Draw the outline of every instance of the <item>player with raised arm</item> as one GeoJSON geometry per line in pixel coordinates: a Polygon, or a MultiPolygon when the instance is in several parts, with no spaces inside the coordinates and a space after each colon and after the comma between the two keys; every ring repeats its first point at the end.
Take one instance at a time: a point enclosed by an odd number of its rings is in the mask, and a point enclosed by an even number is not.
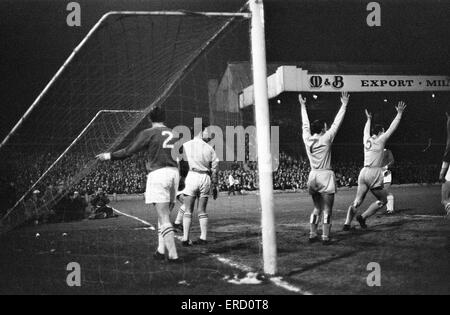
{"type": "Polygon", "coordinates": [[[204,140],[208,139],[208,130],[206,125],[202,125],[202,130],[191,140],[183,144],[183,155],[189,165],[189,170],[185,182],[185,186],[183,190],[185,209],[183,220],[183,237],[182,246],[191,246],[190,237],[189,239],[192,215],[194,208],[195,202],[198,198],[198,215],[201,233],[200,238],[192,243],[202,245],[207,244],[208,215],[206,211],[209,196],[212,190],[217,184],[217,172],[219,160],[213,148],[204,140]]]}
{"type": "Polygon", "coordinates": [[[378,201],[372,203],[362,215],[358,215],[356,218],[362,228],[367,228],[366,220],[387,204],[387,193],[384,188],[383,163],[384,151],[386,143],[398,127],[400,123],[403,113],[406,107],[405,103],[400,101],[396,107],[397,114],[386,132],[382,125],[376,125],[371,129],[372,116],[367,110],[365,111],[367,119],[364,130],[363,138],[364,150],[364,167],[360,172],[358,179],[358,187],[356,197],[353,203],[349,206],[346,219],[343,230],[348,232],[351,228],[351,223],[356,213],[357,208],[361,205],[365,198],[369,189],[378,201]]]}
{"type": "Polygon", "coordinates": [[[331,166],[331,146],[336,135],[343,121],[346,111],[349,98],[349,93],[343,92],[341,96],[341,106],[335,118],[333,123],[329,129],[326,122],[322,120],[317,120],[310,124],[306,108],[306,100],[299,94],[299,99],[301,106],[302,128],[302,135],[308,157],[310,162],[311,170],[308,180],[308,188],[313,200],[314,208],[310,218],[310,232],[309,241],[314,242],[318,240],[317,230],[321,214],[323,213],[323,226],[322,241],[325,246],[331,243],[330,236],[332,211],[336,189],[336,181],[334,172],[331,166]]]}
{"type": "Polygon", "coordinates": [[[158,229],[159,233],[158,244],[158,248],[154,255],[154,259],[161,260],[165,259],[167,249],[167,258],[168,262],[180,262],[178,256],[174,238],[174,231],[170,219],[170,212],[174,204],[179,181],[179,176],[178,163],[172,156],[172,150],[177,139],[174,136],[172,130],[164,125],[165,117],[165,111],[159,107],[154,107],[148,115],[153,123],[151,128],[146,129],[139,133],[135,140],[125,148],[111,153],[103,153],[98,155],[97,158],[102,161],[109,160],[120,160],[125,159],[141,151],[147,151],[146,167],[148,172],[145,195],[145,203],[155,207],[158,215],[158,229]]]}
{"type": "Polygon", "coordinates": [[[442,183],[442,197],[441,201],[445,209],[447,218],[450,218],[450,173],[449,169],[450,159],[450,115],[446,112],[447,121],[446,125],[447,131],[447,138],[446,147],[443,159],[442,167],[440,172],[439,179],[442,183]]]}

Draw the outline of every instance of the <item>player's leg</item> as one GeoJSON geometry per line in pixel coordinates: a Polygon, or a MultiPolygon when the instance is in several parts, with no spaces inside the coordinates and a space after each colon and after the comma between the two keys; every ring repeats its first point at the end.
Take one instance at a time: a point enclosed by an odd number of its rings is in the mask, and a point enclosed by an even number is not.
{"type": "Polygon", "coordinates": [[[368,186],[364,183],[359,183],[357,190],[357,193],[354,201],[349,207],[347,213],[346,219],[343,230],[346,231],[350,230],[351,224],[357,212],[357,208],[362,204],[367,194],[368,190],[368,186]]]}
{"type": "Polygon", "coordinates": [[[332,223],[332,210],[333,208],[335,195],[333,194],[322,194],[323,206],[323,227],[322,240],[325,245],[329,244],[330,240],[330,235],[332,223]]]}
{"type": "Polygon", "coordinates": [[[183,246],[189,246],[190,244],[189,240],[189,236],[192,218],[192,215],[195,203],[196,198],[197,197],[193,196],[186,195],[184,199],[185,210],[183,218],[183,238],[182,242],[183,246]]]}
{"type": "Polygon", "coordinates": [[[394,195],[390,192],[388,192],[387,197],[387,213],[392,214],[393,214],[395,210],[394,209],[394,195]]]}
{"type": "Polygon", "coordinates": [[[318,233],[317,233],[319,221],[321,216],[323,204],[322,201],[322,196],[318,193],[313,193],[312,196],[314,207],[310,217],[310,229],[309,242],[313,242],[318,240],[318,233]]]}
{"type": "Polygon", "coordinates": [[[442,203],[445,208],[447,218],[450,218],[450,182],[448,181],[447,181],[442,184],[442,203]]]}
{"type": "Polygon", "coordinates": [[[183,218],[183,238],[182,245],[187,246],[191,245],[190,239],[189,237],[191,224],[192,220],[192,216],[194,209],[195,201],[198,194],[198,174],[190,171],[187,176],[185,180],[185,186],[183,191],[184,195],[184,206],[185,206],[183,218]]]}
{"type": "MultiPolygon", "coordinates": [[[[162,235],[162,229],[161,231],[162,224],[158,214],[158,245],[157,250],[154,256],[154,258],[158,260],[162,260],[165,259],[165,254],[166,250],[164,239],[162,235]]],[[[153,207],[156,205],[152,205],[153,207]]]]}
{"type": "Polygon", "coordinates": [[[210,176],[206,174],[198,175],[200,185],[199,186],[198,216],[201,234],[199,239],[193,243],[203,245],[207,243],[208,216],[206,210],[209,196],[211,192],[211,180],[210,176]]]}
{"type": "MultiPolygon", "coordinates": [[[[179,176],[178,168],[163,168],[152,172],[148,175],[147,184],[145,195],[145,199],[146,204],[152,204],[156,209],[158,216],[158,222],[161,238],[159,238],[159,243],[163,242],[165,247],[169,261],[174,262],[179,261],[174,238],[174,230],[170,220],[170,212],[173,207],[175,199],[176,189],[178,188],[179,176]]],[[[159,244],[157,253],[154,255],[157,256],[162,253],[162,246],[159,244]]]]}
{"type": "Polygon", "coordinates": [[[170,220],[170,201],[165,203],[156,203],[155,206],[157,211],[160,224],[161,235],[164,242],[165,248],[167,249],[168,255],[169,260],[173,260],[178,259],[178,256],[175,243],[174,234],[174,230],[170,220]]]}
{"type": "Polygon", "coordinates": [[[393,214],[394,212],[394,196],[391,192],[390,189],[392,181],[392,173],[388,170],[384,172],[384,187],[387,193],[387,211],[385,211],[389,214],[393,214]]]}
{"type": "Polygon", "coordinates": [[[376,197],[377,201],[373,202],[363,214],[357,217],[357,219],[363,229],[367,227],[366,222],[367,219],[375,214],[379,210],[383,208],[387,203],[387,193],[384,187],[384,179],[383,172],[381,168],[372,168],[368,174],[367,178],[367,182],[371,184],[369,186],[373,195],[376,197]]]}
{"type": "Polygon", "coordinates": [[[199,197],[198,215],[201,234],[199,240],[193,243],[198,244],[202,245],[207,243],[207,239],[208,217],[208,215],[206,212],[207,205],[208,201],[208,197],[201,197],[200,199],[199,197]]]}
{"type": "Polygon", "coordinates": [[[179,230],[183,230],[183,226],[182,226],[184,214],[185,212],[184,197],[183,193],[181,193],[177,195],[177,199],[180,204],[179,207],[178,213],[174,223],[174,227],[179,230]]]}
{"type": "Polygon", "coordinates": [[[370,190],[372,193],[377,199],[377,201],[373,202],[364,213],[360,216],[359,220],[362,227],[365,227],[366,225],[365,223],[367,219],[374,215],[387,204],[387,193],[385,189],[381,187],[370,190]]]}

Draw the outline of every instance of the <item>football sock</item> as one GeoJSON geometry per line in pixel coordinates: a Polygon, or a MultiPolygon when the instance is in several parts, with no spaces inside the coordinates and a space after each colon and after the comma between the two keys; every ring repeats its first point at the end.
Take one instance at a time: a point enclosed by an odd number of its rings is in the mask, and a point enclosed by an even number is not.
{"type": "Polygon", "coordinates": [[[174,235],[174,231],[172,225],[173,224],[168,223],[166,224],[161,225],[161,234],[164,240],[165,247],[167,248],[168,254],[169,259],[176,259],[179,257],[178,256],[175,243],[174,235]]]}
{"type": "Polygon", "coordinates": [[[189,239],[189,233],[191,224],[191,220],[192,214],[187,212],[185,212],[183,218],[183,241],[188,241],[189,239]]]}
{"type": "Polygon", "coordinates": [[[159,222],[158,223],[158,247],[157,251],[162,254],[165,254],[165,249],[164,238],[162,237],[161,230],[161,226],[159,222]]]}
{"type": "Polygon", "coordinates": [[[200,227],[201,232],[200,239],[205,240],[206,240],[207,236],[208,218],[208,214],[204,213],[198,215],[200,227]]]}
{"type": "Polygon", "coordinates": [[[387,197],[387,211],[392,212],[394,211],[394,196],[391,194],[390,193],[387,197]]]}
{"type": "Polygon", "coordinates": [[[175,222],[175,224],[181,224],[183,220],[183,218],[185,211],[185,206],[186,205],[182,204],[179,209],[175,222]]]}
{"type": "Polygon", "coordinates": [[[356,213],[355,207],[352,205],[350,206],[349,206],[346,219],[345,224],[346,225],[350,225],[356,213]]]}
{"type": "Polygon", "coordinates": [[[331,216],[326,214],[324,214],[323,219],[323,230],[322,239],[325,240],[329,240],[331,229],[331,216]]]}
{"type": "Polygon", "coordinates": [[[314,209],[312,215],[311,213],[310,222],[310,238],[318,237],[317,236],[317,232],[319,220],[320,217],[317,209],[314,209]]]}

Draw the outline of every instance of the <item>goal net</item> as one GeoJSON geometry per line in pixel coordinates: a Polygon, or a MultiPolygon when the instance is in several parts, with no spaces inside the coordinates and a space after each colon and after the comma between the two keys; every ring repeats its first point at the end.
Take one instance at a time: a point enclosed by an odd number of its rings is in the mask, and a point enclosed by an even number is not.
{"type": "MultiPolygon", "coordinates": [[[[39,231],[31,240],[19,232],[11,234],[5,244],[29,254],[19,279],[13,278],[11,286],[21,289],[37,274],[47,275],[42,283],[54,290],[68,288],[61,275],[61,263],[69,260],[83,265],[83,283],[96,292],[108,292],[118,285],[133,286],[142,282],[152,291],[162,293],[181,279],[188,281],[216,281],[236,271],[261,271],[263,267],[263,252],[261,224],[261,206],[258,193],[258,173],[255,161],[249,161],[256,151],[254,134],[242,137],[227,133],[227,128],[255,126],[254,118],[244,116],[239,107],[239,93],[245,88],[254,84],[251,64],[250,21],[248,13],[226,14],[178,12],[116,12],[105,15],[93,28],[46,87],[0,147],[2,183],[13,182],[15,193],[2,205],[1,233],[22,225],[38,225],[30,228],[39,231]],[[166,110],[168,127],[182,126],[193,127],[195,117],[204,119],[221,130],[214,138],[222,140],[220,150],[219,198],[209,202],[212,245],[207,256],[198,251],[200,261],[174,272],[155,265],[151,256],[156,245],[156,215],[144,206],[142,195],[145,189],[146,173],[142,154],[123,161],[98,163],[95,158],[97,154],[118,149],[128,144],[139,131],[150,126],[148,112],[155,106],[161,106],[166,110]],[[112,199],[110,204],[121,216],[116,220],[84,221],[67,225],[51,225],[63,204],[78,194],[88,202],[99,187],[112,199]],[[242,146],[246,146],[243,159],[234,152],[242,146]],[[202,258],[210,261],[202,266],[202,258]]],[[[197,221],[193,226],[193,234],[199,233],[197,221]]]]}
{"type": "MultiPolygon", "coordinates": [[[[3,228],[13,228],[31,217],[42,216],[64,195],[78,189],[84,194],[91,194],[93,188],[76,185],[97,168],[94,155],[117,148],[125,139],[130,139],[138,126],[150,127],[146,115],[152,107],[158,105],[163,106],[168,114],[168,126],[193,125],[194,117],[210,118],[212,93],[208,86],[209,80],[219,78],[225,70],[228,62],[234,60],[248,60],[248,21],[243,14],[199,14],[184,12],[113,12],[106,15],[98,22],[41,94],[0,149],[4,182],[13,181],[16,187],[17,200],[11,201],[2,222],[3,228]],[[36,189],[40,192],[43,202],[28,202],[36,189]]],[[[115,192],[112,186],[108,192],[115,192]]]]}

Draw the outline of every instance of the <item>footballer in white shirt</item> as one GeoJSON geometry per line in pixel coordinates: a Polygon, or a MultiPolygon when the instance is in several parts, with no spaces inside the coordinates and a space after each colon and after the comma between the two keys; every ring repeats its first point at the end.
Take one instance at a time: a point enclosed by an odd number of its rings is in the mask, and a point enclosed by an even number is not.
{"type": "Polygon", "coordinates": [[[201,131],[191,140],[183,144],[183,158],[189,163],[189,171],[185,180],[185,186],[183,190],[185,208],[183,218],[183,235],[182,246],[190,246],[191,244],[202,245],[207,244],[208,215],[206,211],[209,196],[217,184],[217,173],[219,160],[212,146],[208,144],[205,140],[209,138],[207,126],[203,125],[201,131]],[[190,231],[192,215],[196,200],[198,200],[198,215],[201,234],[199,239],[193,242],[190,241],[190,231]]]}
{"type": "Polygon", "coordinates": [[[358,180],[358,187],[356,197],[353,203],[349,206],[346,219],[343,230],[348,232],[351,228],[351,223],[356,213],[357,208],[361,205],[365,198],[368,191],[371,191],[378,201],[373,202],[363,214],[356,217],[357,220],[362,228],[367,229],[366,220],[387,204],[387,192],[384,186],[384,168],[383,170],[384,151],[386,143],[400,124],[401,119],[406,106],[404,102],[400,101],[396,107],[397,113],[389,128],[385,131],[382,125],[371,126],[372,116],[366,109],[366,114],[367,120],[365,126],[363,135],[364,153],[364,166],[359,175],[358,180]]]}
{"type": "Polygon", "coordinates": [[[310,163],[311,169],[309,176],[307,185],[313,200],[314,208],[310,218],[310,232],[309,241],[314,242],[318,240],[317,229],[322,212],[323,214],[323,220],[322,243],[326,245],[330,244],[331,219],[335,193],[336,193],[336,181],[334,172],[331,166],[331,147],[335,137],[343,121],[346,111],[349,98],[348,93],[343,92],[341,96],[341,106],[335,118],[333,123],[329,129],[326,122],[322,120],[317,120],[310,124],[306,107],[306,100],[299,96],[299,101],[301,106],[302,128],[302,136],[310,163]]]}

